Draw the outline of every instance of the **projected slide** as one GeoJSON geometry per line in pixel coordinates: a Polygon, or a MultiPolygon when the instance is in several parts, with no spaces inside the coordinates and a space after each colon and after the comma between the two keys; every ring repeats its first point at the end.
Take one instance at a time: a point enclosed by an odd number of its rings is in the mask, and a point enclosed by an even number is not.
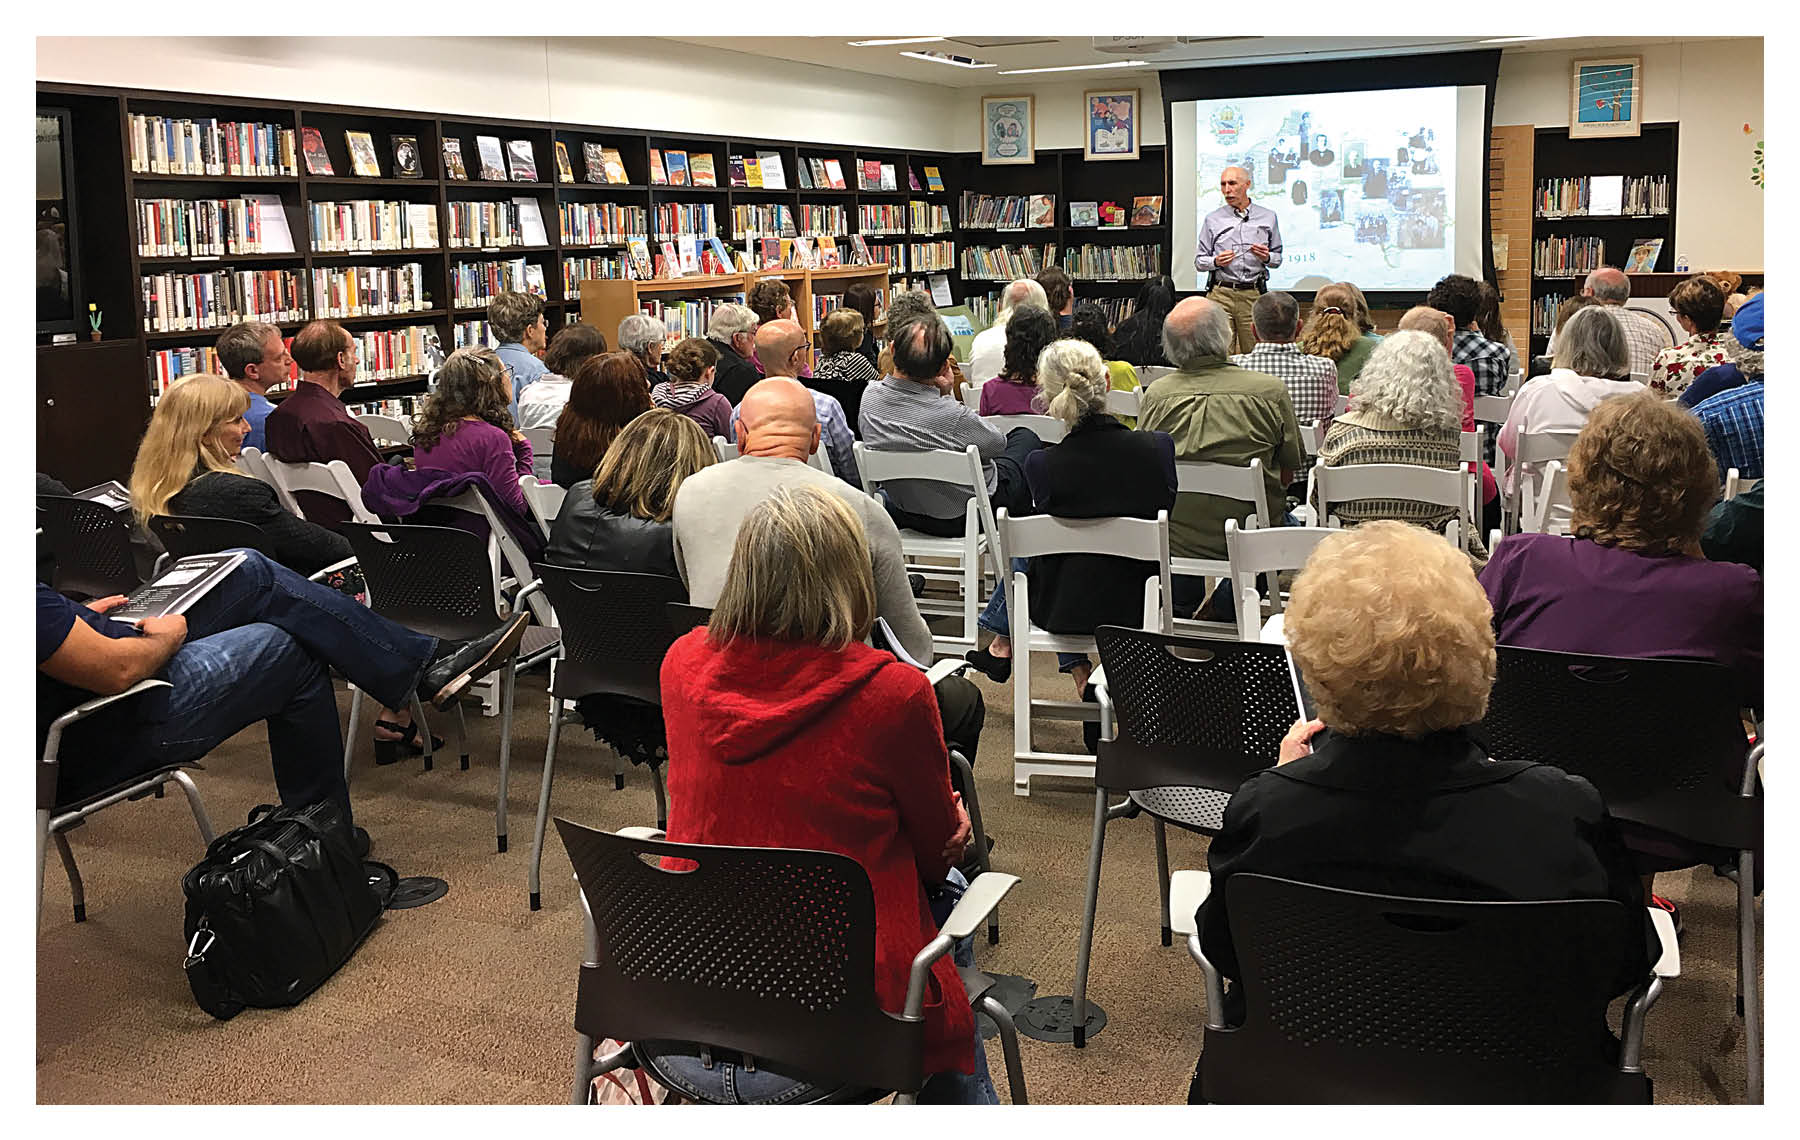
{"type": "Polygon", "coordinates": [[[1283,264],[1270,271],[1269,288],[1311,291],[1333,281],[1353,281],[1365,291],[1426,289],[1455,268],[1458,95],[1455,86],[1396,90],[1210,100],[1194,103],[1194,233],[1207,213],[1223,205],[1219,173],[1228,166],[1243,166],[1251,172],[1251,201],[1277,213],[1284,249],[1283,264]]]}

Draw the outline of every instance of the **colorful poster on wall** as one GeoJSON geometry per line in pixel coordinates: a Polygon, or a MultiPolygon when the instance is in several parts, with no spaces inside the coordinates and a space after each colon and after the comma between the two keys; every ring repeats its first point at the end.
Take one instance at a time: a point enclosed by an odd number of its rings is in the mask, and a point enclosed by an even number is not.
{"type": "Polygon", "coordinates": [[[1575,60],[1572,65],[1571,90],[1570,137],[1634,137],[1641,134],[1642,118],[1641,93],[1642,57],[1618,57],[1605,59],[1575,60]]]}
{"type": "Polygon", "coordinates": [[[1010,164],[1026,165],[1035,162],[1034,137],[1034,96],[984,96],[981,101],[983,134],[982,161],[983,165],[1010,164]]]}
{"type": "Polygon", "coordinates": [[[1140,158],[1138,126],[1139,89],[1109,91],[1088,91],[1084,93],[1087,119],[1083,158],[1088,161],[1121,160],[1140,158]]]}

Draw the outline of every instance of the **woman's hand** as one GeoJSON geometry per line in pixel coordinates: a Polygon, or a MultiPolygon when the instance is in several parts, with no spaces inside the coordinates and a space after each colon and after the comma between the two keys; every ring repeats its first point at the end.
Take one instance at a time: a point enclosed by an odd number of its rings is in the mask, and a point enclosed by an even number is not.
{"type": "Polygon", "coordinates": [[[510,439],[515,446],[527,442],[526,438],[520,431],[516,429],[510,432],[510,439]]]}
{"type": "Polygon", "coordinates": [[[1323,721],[1314,720],[1309,721],[1303,719],[1296,721],[1280,744],[1277,767],[1311,754],[1312,750],[1309,742],[1313,736],[1326,727],[1323,721]]]}
{"type": "Polygon", "coordinates": [[[960,864],[972,838],[972,823],[959,793],[952,793],[958,821],[958,828],[946,845],[943,854],[946,861],[953,865],[960,864]]]}

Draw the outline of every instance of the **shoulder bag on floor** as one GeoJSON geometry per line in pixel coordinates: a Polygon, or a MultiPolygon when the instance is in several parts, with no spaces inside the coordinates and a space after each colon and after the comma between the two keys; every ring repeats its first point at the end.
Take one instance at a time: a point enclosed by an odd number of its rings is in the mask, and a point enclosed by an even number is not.
{"type": "Polygon", "coordinates": [[[203,860],[184,876],[186,955],[184,966],[197,1003],[216,1019],[230,1019],[247,1006],[267,1008],[294,1006],[345,963],[374,925],[391,899],[398,878],[390,866],[357,859],[341,811],[331,801],[296,809],[260,807],[252,812],[248,824],[215,839],[203,860]]]}

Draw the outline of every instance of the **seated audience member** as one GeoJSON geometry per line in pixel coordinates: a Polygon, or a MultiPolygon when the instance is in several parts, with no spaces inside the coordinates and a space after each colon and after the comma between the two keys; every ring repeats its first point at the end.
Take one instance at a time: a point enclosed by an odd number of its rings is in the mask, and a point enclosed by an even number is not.
{"type": "Polygon", "coordinates": [[[730,439],[731,402],[712,388],[719,356],[717,348],[702,338],[688,338],[679,342],[665,359],[668,379],[654,386],[651,392],[652,403],[657,407],[671,409],[692,420],[701,427],[709,440],[714,436],[730,439]]]}
{"type": "MultiPolygon", "coordinates": [[[[1082,340],[1061,339],[1044,350],[1037,377],[1049,413],[1069,426],[1062,442],[1029,454],[1024,465],[1037,512],[1065,518],[1153,518],[1174,508],[1176,487],[1174,442],[1163,432],[1130,430],[1107,412],[1108,373],[1099,353],[1082,340]]],[[[1144,579],[1157,573],[1155,564],[1102,555],[1072,554],[1013,560],[1013,569],[1025,569],[1029,577],[1033,623],[1053,633],[1089,635],[1100,625],[1142,626],[1144,579]]],[[[996,588],[979,623],[994,636],[987,649],[968,652],[965,657],[998,683],[1010,677],[1012,645],[1004,586],[996,588]]],[[[1094,700],[1087,683],[1093,665],[1086,655],[1058,653],[1059,669],[1070,675],[1079,699],[1094,700]]],[[[1089,735],[1097,740],[1098,724],[1089,735]]]]}
{"type": "Polygon", "coordinates": [[[1546,375],[1552,370],[1558,335],[1574,314],[1584,308],[1599,306],[1599,302],[1590,295],[1580,294],[1560,300],[1554,309],[1554,324],[1546,345],[1546,354],[1532,358],[1531,365],[1527,378],[1546,375]]]}
{"type": "Polygon", "coordinates": [[[1382,338],[1376,334],[1360,290],[1350,283],[1335,283],[1323,287],[1315,293],[1311,313],[1299,341],[1301,352],[1326,357],[1336,364],[1338,394],[1347,395],[1354,378],[1382,338]]]}
{"type": "Polygon", "coordinates": [[[250,405],[245,417],[251,428],[242,446],[268,451],[264,430],[265,421],[275,406],[266,395],[272,385],[288,383],[292,379],[293,361],[277,326],[247,320],[222,332],[215,345],[220,368],[250,396],[250,405]]]}
{"type": "Polygon", "coordinates": [[[1516,347],[1502,320],[1501,313],[1502,298],[1498,287],[1491,281],[1483,279],[1478,281],[1479,301],[1476,323],[1478,331],[1491,342],[1504,345],[1509,355],[1508,372],[1521,369],[1522,362],[1516,347]]]}
{"type": "MultiPolygon", "coordinates": [[[[1207,856],[1213,887],[1196,915],[1204,954],[1230,980],[1242,978],[1228,910],[1228,880],[1237,873],[1268,875],[1329,887],[1418,898],[1482,901],[1616,899],[1641,916],[1644,896],[1617,830],[1598,793],[1586,780],[1549,766],[1523,761],[1492,762],[1468,729],[1484,717],[1497,663],[1489,607],[1465,557],[1418,528],[1385,520],[1334,534],[1320,543],[1295,581],[1285,617],[1287,645],[1316,703],[1319,720],[1297,722],[1281,745],[1278,765],[1248,777],[1233,795],[1207,856]]],[[[1638,919],[1621,932],[1629,954],[1616,986],[1621,994],[1647,977],[1656,939],[1648,921],[1638,919]]],[[[1227,992],[1227,1020],[1240,1021],[1245,997],[1239,984],[1227,992]]],[[[1616,1048],[1603,1021],[1592,1027],[1597,1049],[1616,1048]]],[[[1189,1099],[1199,1094],[1199,1069],[1189,1099]]]]}
{"type": "MultiPolygon", "coordinates": [[[[802,358],[810,353],[805,332],[797,322],[785,318],[761,324],[756,335],[756,353],[759,364],[767,377],[800,379],[802,358]]],[[[809,388],[815,407],[815,415],[829,462],[835,474],[853,486],[862,486],[854,456],[854,439],[842,406],[834,397],[822,391],[809,388]]]]}
{"type": "Polygon", "coordinates": [[[481,474],[497,502],[522,518],[533,517],[518,479],[533,472],[532,444],[515,427],[507,402],[507,370],[496,351],[484,348],[456,349],[439,370],[436,386],[423,402],[412,424],[415,471],[481,474]]]}
{"type": "Polygon", "coordinates": [[[487,319],[499,344],[496,351],[510,374],[509,412],[515,421],[519,418],[521,397],[527,389],[550,370],[538,356],[545,351],[548,336],[542,298],[532,293],[509,291],[498,294],[487,306],[487,319]]]}
{"type": "Polygon", "coordinates": [[[1706,557],[1714,562],[1735,562],[1749,566],[1761,574],[1763,569],[1763,526],[1765,482],[1758,482],[1756,486],[1716,505],[1709,514],[1701,539],[1701,548],[1706,557]]]}
{"type": "MultiPolygon", "coordinates": [[[[1259,458],[1264,468],[1264,491],[1272,520],[1285,517],[1285,492],[1302,460],[1298,424],[1284,384],[1273,376],[1243,369],[1226,359],[1234,334],[1228,312],[1208,299],[1196,297],[1179,302],[1164,323],[1164,350],[1180,371],[1159,378],[1146,390],[1140,404],[1138,429],[1168,433],[1173,439],[1177,459],[1245,466],[1259,458]]],[[[1182,494],[1171,516],[1171,552],[1174,556],[1221,560],[1227,558],[1224,521],[1251,513],[1243,503],[1203,494],[1182,494]]],[[[1203,601],[1201,580],[1180,575],[1173,581],[1176,611],[1187,616],[1203,601]]],[[[1208,616],[1227,621],[1228,582],[1208,616]]]]}
{"type": "MultiPolygon", "coordinates": [[[[330,587],[313,583],[253,551],[245,551],[245,561],[183,614],[150,618],[135,626],[103,617],[127,600],[120,595],[77,606],[41,583],[37,586],[37,744],[41,754],[51,721],[94,696],[115,695],[153,676],[172,685],[105,708],[65,730],[57,798],[62,803],[84,798],[172,764],[191,763],[252,724],[266,720],[268,744],[281,803],[293,809],[332,799],[351,823],[338,707],[328,669],[336,669],[382,704],[405,709],[414,696],[446,708],[470,683],[501,665],[517,645],[529,616],[523,614],[471,643],[443,641],[407,630],[330,587]]],[[[369,851],[367,832],[353,829],[359,854],[369,851]]],[[[201,376],[229,388],[223,377],[201,376]]]]}
{"type": "Polygon", "coordinates": [[[647,388],[666,382],[668,378],[663,369],[663,357],[668,331],[663,322],[638,312],[621,320],[618,330],[619,350],[631,354],[644,369],[647,388]]]}
{"type": "MultiPolygon", "coordinates": [[[[1042,445],[1036,434],[1021,426],[1004,435],[952,395],[952,338],[942,319],[934,316],[900,325],[892,339],[894,373],[867,388],[861,410],[862,439],[869,447],[886,451],[963,450],[972,443],[978,448],[993,510],[1008,509],[1014,516],[1032,513],[1030,493],[1023,471],[1024,458],[1042,445]]],[[[884,485],[888,511],[899,526],[940,537],[959,537],[965,533],[967,503],[973,494],[967,488],[925,480],[897,480],[884,485]]]]}
{"type": "MultiPolygon", "coordinates": [[[[543,359],[548,371],[528,387],[518,402],[519,414],[517,426],[520,430],[554,427],[568,401],[572,383],[569,378],[585,359],[606,353],[608,346],[604,334],[593,326],[582,323],[564,325],[552,339],[543,359]]],[[[533,473],[540,483],[551,484],[553,447],[533,456],[533,473]]]]}
{"type": "Polygon", "coordinates": [[[642,364],[629,352],[617,351],[584,360],[571,378],[570,400],[557,420],[551,477],[557,485],[568,488],[583,480],[593,478],[610,442],[627,423],[652,406],[642,364]]]}
{"type": "Polygon", "coordinates": [[[1680,400],[1685,406],[1693,408],[1719,394],[1740,387],[1753,380],[1760,384],[1764,370],[1763,294],[1758,293],[1741,306],[1731,322],[1732,333],[1726,362],[1707,369],[1681,394],[1680,400]]]}
{"type": "MultiPolygon", "coordinates": [[[[1485,455],[1480,470],[1483,517],[1479,522],[1482,536],[1501,525],[1501,507],[1496,480],[1486,460],[1492,458],[1494,447],[1494,432],[1498,425],[1487,424],[1484,442],[1485,455]]],[[[1429,334],[1443,346],[1447,356],[1453,347],[1451,320],[1448,314],[1425,306],[1416,306],[1403,314],[1396,331],[1419,331],[1429,334]]],[[[1474,414],[1475,383],[1473,374],[1467,365],[1452,364],[1452,369],[1460,395],[1461,410],[1460,431],[1473,432],[1477,426],[1474,414]]]]}
{"type": "Polygon", "coordinates": [[[815,374],[807,386],[835,398],[844,410],[847,424],[854,433],[859,420],[861,400],[865,387],[881,378],[876,369],[872,340],[867,338],[865,318],[862,313],[846,305],[828,315],[819,330],[820,348],[823,355],[815,374]],[[865,342],[871,347],[867,354],[863,350],[865,342]]]}
{"type": "MultiPolygon", "coordinates": [[[[749,509],[731,541],[729,570],[708,628],[690,631],[672,646],[662,668],[663,714],[668,727],[669,841],[743,847],[791,847],[835,852],[855,859],[867,873],[874,898],[874,996],[890,1012],[904,1008],[913,957],[938,934],[934,900],[964,854],[973,830],[948,778],[948,762],[929,685],[920,671],[864,644],[878,611],[865,524],[835,491],[799,486],[774,489],[749,509]]],[[[947,957],[933,964],[924,1005],[924,1084],[920,1102],[996,1104],[976,1026],[955,964],[947,957]]],[[[659,1058],[681,1089],[713,1099],[772,1104],[805,1096],[811,1089],[800,1079],[759,1062],[753,1067],[674,1048],[659,1058]]],[[[972,964],[967,940],[957,948],[956,961],[972,964]]]]}
{"type": "MultiPolygon", "coordinates": [[[[791,293],[786,283],[778,278],[761,278],[750,288],[746,303],[758,319],[759,327],[780,320],[798,323],[791,293]]],[[[792,376],[811,379],[810,352],[807,358],[797,362],[792,376]]],[[[766,364],[759,351],[752,359],[760,374],[767,375],[766,364]]]]}
{"type": "Polygon", "coordinates": [[[1072,280],[1064,269],[1054,265],[1046,268],[1037,275],[1036,280],[1045,291],[1047,308],[1057,322],[1059,332],[1067,330],[1072,317],[1074,294],[1072,280]]]}
{"type": "MultiPolygon", "coordinates": [[[[1579,432],[1596,406],[1608,398],[1644,391],[1644,385],[1630,379],[1630,352],[1622,325],[1599,305],[1577,312],[1561,330],[1552,373],[1528,381],[1515,396],[1505,425],[1501,429],[1496,443],[1507,456],[1506,474],[1509,492],[1523,478],[1521,494],[1528,493],[1535,499],[1541,492],[1541,463],[1515,464],[1509,461],[1517,454],[1517,440],[1520,433],[1579,432]]],[[[1568,507],[1552,505],[1552,530],[1568,525],[1568,507]]]]}
{"type": "MultiPolygon", "coordinates": [[[[878,294],[874,285],[866,281],[854,281],[847,285],[843,294],[843,308],[857,313],[862,317],[864,333],[856,349],[873,368],[878,358],[879,352],[874,330],[881,318],[877,312],[878,294]]],[[[853,411],[850,419],[854,427],[856,420],[853,411]]],[[[846,402],[846,411],[851,410],[846,402]]]]}
{"type": "MultiPolygon", "coordinates": [[[[1093,302],[1083,302],[1075,306],[1065,337],[1084,341],[1094,347],[1107,365],[1109,390],[1122,392],[1140,390],[1140,381],[1135,368],[1129,361],[1118,358],[1114,337],[1108,332],[1107,319],[1103,310],[1093,302]]],[[[1136,417],[1114,417],[1129,428],[1136,427],[1136,417]]]]}
{"type": "Polygon", "coordinates": [[[1631,294],[1630,281],[1621,270],[1613,267],[1602,267],[1589,273],[1584,281],[1583,293],[1593,296],[1615,319],[1619,320],[1628,344],[1632,373],[1648,377],[1659,353],[1671,345],[1671,337],[1664,323],[1648,314],[1624,307],[1631,294]]]}
{"type": "Polygon", "coordinates": [[[139,525],[147,528],[150,520],[157,515],[186,515],[233,519],[260,527],[275,560],[305,576],[354,556],[348,541],[336,532],[295,516],[283,506],[272,486],[237,469],[234,463],[249,429],[244,416],[249,397],[241,387],[213,374],[196,374],[179,378],[158,400],[137,451],[130,478],[133,513],[139,525]]]}
{"type": "Polygon", "coordinates": [[[982,416],[1041,414],[1036,379],[1037,364],[1040,353],[1060,336],[1060,331],[1051,310],[1024,303],[1015,308],[1009,318],[1001,373],[980,388],[979,411],[982,416]]]}
{"type": "MultiPolygon", "coordinates": [[[[896,290],[891,295],[886,317],[887,341],[879,353],[876,366],[878,377],[894,376],[893,357],[893,341],[901,327],[909,321],[922,318],[940,319],[929,293],[919,290],[896,290]]],[[[952,397],[961,402],[969,380],[953,353],[949,362],[953,376],[952,397]]],[[[854,426],[860,439],[861,420],[859,403],[858,415],[854,426]]]]}
{"type": "Polygon", "coordinates": [[[757,317],[747,306],[729,302],[714,309],[707,326],[706,337],[720,353],[713,388],[735,406],[760,376],[753,362],[757,317]]]}
{"type": "MultiPolygon", "coordinates": [[[[1360,372],[1353,386],[1350,408],[1334,421],[1321,445],[1318,458],[1328,468],[1373,464],[1403,464],[1447,470],[1460,469],[1461,399],[1442,341],[1430,333],[1402,329],[1385,338],[1360,372]]],[[[1411,523],[1441,533],[1459,516],[1455,509],[1405,499],[1368,499],[1333,502],[1328,511],[1348,526],[1385,518],[1411,523]]],[[[1481,520],[1472,518],[1460,539],[1475,558],[1485,560],[1486,550],[1477,531],[1481,520]]],[[[1315,487],[1313,508],[1322,510],[1315,487]]]]}
{"type": "Polygon", "coordinates": [[[1440,279],[1427,296],[1425,304],[1450,314],[1454,327],[1452,361],[1470,366],[1475,377],[1478,395],[1500,395],[1504,390],[1508,379],[1510,356],[1505,345],[1495,343],[1482,335],[1476,323],[1480,307],[1480,287],[1474,279],[1460,274],[1453,274],[1440,279]]]}
{"type": "MultiPolygon", "coordinates": [[[[264,422],[268,454],[278,460],[293,463],[344,461],[358,485],[366,483],[369,473],[383,462],[368,430],[346,409],[340,395],[354,383],[359,367],[358,341],[336,321],[318,320],[303,327],[293,340],[291,353],[301,372],[299,381],[264,422]]],[[[336,498],[303,491],[295,496],[309,520],[334,529],[351,518],[350,508],[336,498]]]]}
{"type": "Polygon", "coordinates": [[[1035,280],[1023,278],[1010,282],[1002,292],[999,307],[992,324],[974,337],[970,348],[967,374],[969,381],[981,385],[999,375],[1004,367],[1004,348],[1007,335],[1006,326],[1014,311],[1021,305],[1035,305],[1048,310],[1048,300],[1043,287],[1035,280]]]}
{"type": "Polygon", "coordinates": [[[1730,331],[1730,320],[1738,308],[1748,299],[1748,295],[1742,291],[1742,276],[1732,271],[1707,271],[1703,275],[1713,282],[1719,289],[1724,299],[1722,318],[1718,331],[1730,331]]]}
{"type": "Polygon", "coordinates": [[[1170,363],[1163,352],[1161,340],[1162,323],[1177,300],[1173,280],[1166,273],[1149,276],[1140,287],[1131,314],[1120,321],[1113,335],[1117,359],[1138,367],[1168,367],[1170,363]]]}
{"type": "Polygon", "coordinates": [[[1299,306],[1290,294],[1273,290],[1257,298],[1252,307],[1253,330],[1256,342],[1250,352],[1229,356],[1230,363],[1244,369],[1277,377],[1284,382],[1297,420],[1302,423],[1331,420],[1337,396],[1337,365],[1331,358],[1307,353],[1295,340],[1299,327],[1299,306]]]}
{"type": "Polygon", "coordinates": [[[1730,331],[1720,327],[1725,301],[1724,295],[1712,280],[1702,275],[1694,275],[1677,284],[1668,299],[1678,322],[1689,335],[1681,344],[1660,350],[1653,362],[1647,384],[1650,389],[1667,398],[1678,398],[1704,371],[1729,361],[1733,343],[1730,331]]]}
{"type": "MultiPolygon", "coordinates": [[[[750,510],[781,488],[819,487],[840,497],[860,518],[873,559],[877,617],[885,619],[905,652],[917,662],[933,660],[932,635],[920,614],[908,581],[898,531],[881,504],[853,485],[809,466],[805,459],[819,447],[820,432],[813,395],[792,378],[772,378],[758,383],[740,404],[734,429],[741,453],[736,460],[709,468],[687,479],[676,494],[673,516],[675,557],[694,605],[716,606],[726,583],[731,550],[750,510]]],[[[985,712],[978,688],[964,677],[949,677],[936,687],[946,736],[973,763],[985,712]]]]}

